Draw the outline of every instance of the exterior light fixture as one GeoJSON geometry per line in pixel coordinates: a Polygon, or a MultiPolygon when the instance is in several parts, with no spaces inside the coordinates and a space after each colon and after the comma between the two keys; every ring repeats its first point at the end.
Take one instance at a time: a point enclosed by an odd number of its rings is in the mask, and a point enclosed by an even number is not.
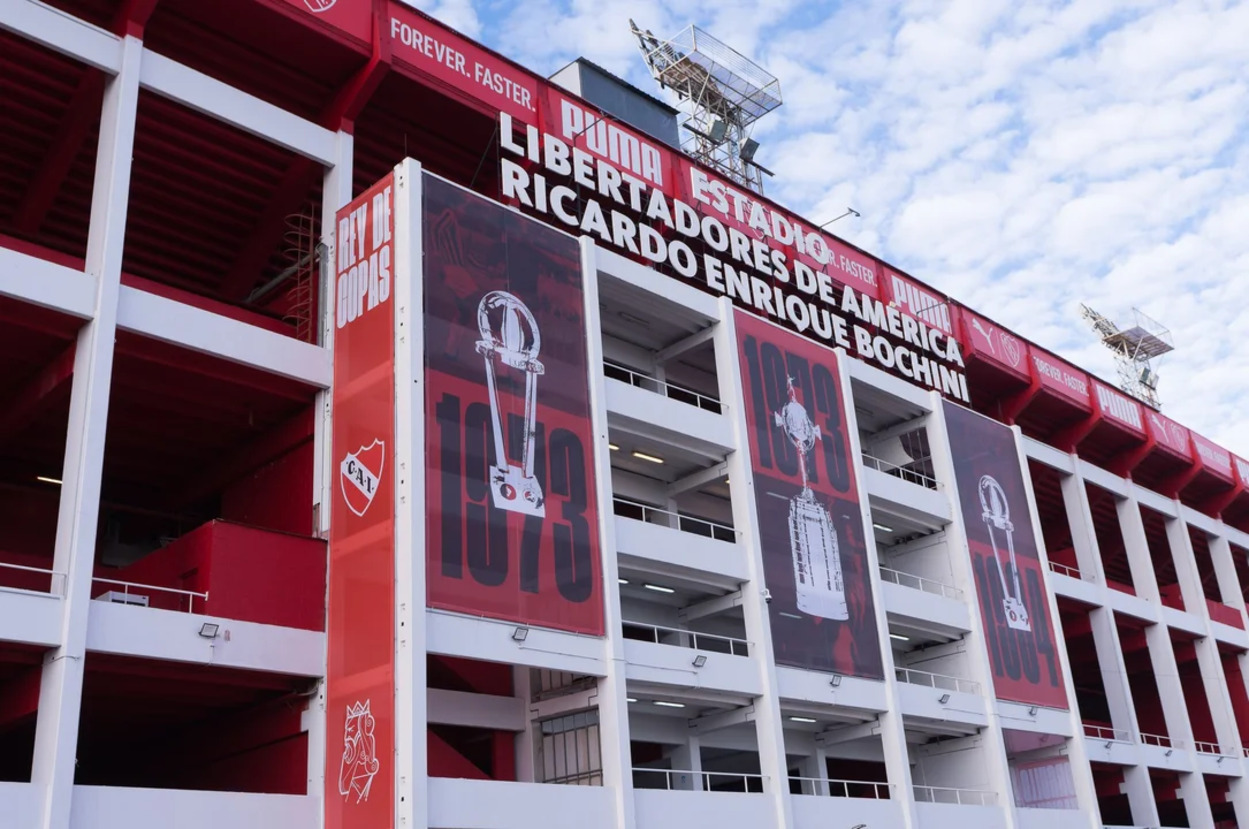
{"type": "Polygon", "coordinates": [[[666,462],[662,458],[639,451],[634,451],[630,454],[635,458],[657,464],[663,464],[666,462]]]}
{"type": "Polygon", "coordinates": [[[1167,749],[1164,755],[1164,756],[1169,757],[1173,754],[1173,749],[1167,749]]]}
{"type": "Polygon", "coordinates": [[[704,654],[697,654],[692,663],[695,668],[700,668],[704,667],[707,661],[707,656],[704,654]]]}
{"type": "Polygon", "coordinates": [[[618,578],[618,582],[622,585],[626,585],[630,583],[628,579],[621,577],[622,578],[618,578]]]}
{"type": "Polygon", "coordinates": [[[1035,717],[1039,711],[1038,706],[1034,705],[1028,709],[1028,715],[1035,717]]]}
{"type": "Polygon", "coordinates": [[[635,698],[628,697],[626,700],[627,703],[636,703],[638,700],[635,698]]]}
{"type": "Polygon", "coordinates": [[[619,446],[613,443],[609,443],[609,450],[613,451],[617,451],[619,450],[619,446]]]}
{"type": "Polygon", "coordinates": [[[36,480],[40,482],[56,485],[61,485],[62,481],[59,479],[46,476],[36,476],[36,480]]]}
{"type": "Polygon", "coordinates": [[[893,528],[887,526],[873,521],[873,527],[876,529],[886,533],[891,533],[894,531],[893,528]]]}
{"type": "Polygon", "coordinates": [[[674,589],[664,586],[647,583],[642,586],[647,589],[657,592],[668,594],[676,593],[674,589]]]}
{"type": "Polygon", "coordinates": [[[518,626],[512,632],[511,637],[515,642],[520,643],[524,642],[527,638],[529,632],[529,628],[525,626],[518,626]]]}
{"type": "Polygon", "coordinates": [[[219,636],[220,624],[206,622],[201,625],[198,635],[203,638],[211,640],[215,639],[219,636]]]}
{"type": "Polygon", "coordinates": [[[838,674],[833,674],[830,679],[829,683],[831,687],[836,688],[840,686],[842,680],[842,676],[838,674]]]}
{"type": "Polygon", "coordinates": [[[798,716],[790,716],[789,720],[796,723],[813,724],[817,722],[817,720],[813,718],[798,716]]]}
{"type": "Polygon", "coordinates": [[[950,693],[944,693],[939,698],[939,703],[943,705],[948,703],[950,699],[950,693]]]}
{"type": "Polygon", "coordinates": [[[672,708],[683,708],[686,706],[682,703],[679,703],[662,700],[653,701],[656,706],[672,708]]]}
{"type": "Polygon", "coordinates": [[[909,637],[891,632],[890,634],[890,638],[899,641],[909,641],[909,637]]]}

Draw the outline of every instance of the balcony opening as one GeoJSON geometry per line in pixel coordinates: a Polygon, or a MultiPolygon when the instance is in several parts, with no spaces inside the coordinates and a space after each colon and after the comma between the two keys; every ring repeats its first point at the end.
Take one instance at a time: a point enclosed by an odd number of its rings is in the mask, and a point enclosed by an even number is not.
{"type": "Polygon", "coordinates": [[[1087,577],[1081,573],[1075,550],[1072,530],[1065,503],[1062,488],[1064,475],[1056,469],[1029,458],[1028,467],[1034,491],[1039,522],[1042,530],[1043,540],[1051,570],[1078,579],[1087,577]]]}
{"type": "Polygon", "coordinates": [[[1131,571],[1118,512],[1118,498],[1108,491],[1085,481],[1095,535],[1108,587],[1135,595],[1136,591],[1131,571]]]}
{"type": "Polygon", "coordinates": [[[752,648],[746,639],[740,590],[718,593],[706,586],[667,576],[653,576],[639,570],[622,568],[619,587],[623,620],[622,633],[625,639],[691,649],[704,654],[725,654],[735,656],[749,656],[752,648]]]}
{"type": "Polygon", "coordinates": [[[1172,747],[1156,679],[1155,666],[1151,658],[1145,634],[1146,622],[1116,613],[1115,618],[1129,686],[1142,742],[1168,748],[1172,747]]]}
{"type": "Polygon", "coordinates": [[[1196,650],[1196,637],[1175,629],[1170,629],[1170,638],[1176,661],[1195,743],[1194,748],[1198,753],[1220,756],[1231,752],[1232,747],[1224,747],[1219,744],[1207,693],[1196,650]]]}
{"type": "Polygon", "coordinates": [[[969,694],[980,694],[983,690],[978,681],[970,679],[971,667],[968,645],[959,632],[935,630],[935,626],[923,626],[917,620],[907,619],[899,622],[890,613],[889,634],[894,657],[896,681],[935,689],[940,692],[950,691],[969,694]]]}
{"type": "Polygon", "coordinates": [[[0,782],[30,782],[34,750],[35,731],[42,674],[43,648],[14,644],[0,645],[0,736],[0,782]]]}
{"type": "Polygon", "coordinates": [[[429,777],[440,777],[513,781],[517,779],[517,735],[525,729],[525,710],[520,698],[511,708],[501,707],[499,698],[514,698],[516,691],[515,670],[511,665],[430,654],[426,657],[428,721],[427,744],[429,777]]]}
{"type": "Polygon", "coordinates": [[[970,807],[990,807],[1002,805],[989,773],[990,761],[984,742],[973,727],[947,723],[920,721],[915,718],[905,718],[906,738],[914,797],[922,820],[926,804],[956,805],[970,807]]]}
{"type": "Polygon", "coordinates": [[[1249,606],[1249,551],[1238,545],[1231,543],[1229,547],[1238,583],[1242,592],[1242,598],[1249,606]]]}
{"type": "Polygon", "coordinates": [[[937,479],[933,465],[927,429],[927,411],[910,402],[853,379],[851,386],[864,464],[868,468],[932,490],[940,489],[942,485],[937,479]]]}
{"type": "Polygon", "coordinates": [[[1249,693],[1246,689],[1245,669],[1247,652],[1223,642],[1218,642],[1217,646],[1237,730],[1241,746],[1249,746],[1249,693]]]}
{"type": "Polygon", "coordinates": [[[881,738],[867,730],[875,727],[875,714],[840,707],[830,712],[825,706],[806,708],[784,708],[782,712],[789,774],[790,794],[841,798],[887,800],[897,796],[888,778],[881,738]]]}
{"type": "Polygon", "coordinates": [[[1109,706],[1102,674],[1102,667],[1092,630],[1089,607],[1061,596],[1058,602],[1064,644],[1067,652],[1073,685],[1075,689],[1077,707],[1085,734],[1092,738],[1127,741],[1132,738],[1125,732],[1117,731],[1109,706]]]}
{"type": "Polygon", "coordinates": [[[1232,829],[1239,826],[1230,790],[1233,780],[1239,779],[1226,776],[1203,774],[1206,791],[1214,822],[1215,829],[1232,829]]]}
{"type": "Polygon", "coordinates": [[[0,55],[4,56],[4,73],[16,82],[5,86],[5,106],[0,112],[0,133],[6,137],[0,148],[0,168],[6,171],[0,190],[0,245],[81,270],[86,251],[101,115],[106,79],[105,73],[12,32],[0,32],[0,55]]]}
{"type": "Polygon", "coordinates": [[[1185,610],[1185,604],[1177,576],[1174,557],[1167,531],[1167,519],[1160,513],[1141,505],[1140,510],[1152,567],[1155,573],[1162,604],[1178,610],[1185,610]]]}
{"type": "Polygon", "coordinates": [[[873,532],[875,536],[883,581],[961,601],[965,600],[964,591],[956,586],[951,564],[949,543],[946,531],[911,517],[873,506],[872,510],[873,532]]]}
{"type": "Polygon", "coordinates": [[[86,659],[75,784],[145,788],[163,788],[279,794],[308,794],[308,735],[303,724],[304,714],[315,698],[316,681],[306,678],[221,668],[208,665],[149,660],[92,653],[86,659]]]}
{"type": "Polygon", "coordinates": [[[1126,781],[1123,766],[1104,763],[1091,762],[1091,768],[1101,821],[1105,826],[1133,826],[1138,825],[1134,818],[1129,797],[1124,790],[1126,781]]]}
{"type": "Polygon", "coordinates": [[[316,630],[324,627],[326,572],[325,543],[313,537],[314,390],[294,382],[130,334],[118,334],[107,431],[93,599],[123,604],[316,630]]]}
{"type": "Polygon", "coordinates": [[[759,761],[755,724],[750,720],[751,700],[704,692],[692,695],[665,688],[631,684],[629,691],[630,732],[635,738],[631,744],[634,788],[728,793],[759,793],[765,789],[759,761]]]}
{"type": "Polygon", "coordinates": [[[6,298],[0,298],[0,396],[5,402],[0,413],[0,590],[28,591],[63,596],[65,574],[56,572],[54,557],[77,333],[82,321],[6,298]]]}
{"type": "Polygon", "coordinates": [[[1243,629],[1244,623],[1240,611],[1226,603],[1219,584],[1210,548],[1210,537],[1207,533],[1192,525],[1186,524],[1187,530],[1194,556],[1204,595],[1211,618],[1216,621],[1243,629]]]}
{"type": "Polygon", "coordinates": [[[1149,768],[1149,775],[1154,797],[1162,827],[1191,827],[1180,787],[1180,775],[1176,772],[1155,768],[1149,768]]]}
{"type": "Polygon", "coordinates": [[[642,288],[606,274],[600,274],[599,285],[604,372],[607,378],[716,414],[723,412],[713,336],[713,321],[688,308],[642,288]]]}
{"type": "Polygon", "coordinates": [[[1002,729],[1015,807],[1023,809],[1078,810],[1079,806],[1071,765],[1068,755],[1068,738],[1060,735],[1008,729],[1002,729]]]}
{"type": "Polygon", "coordinates": [[[723,459],[709,458],[685,448],[617,429],[610,431],[613,497],[613,511],[618,516],[664,526],[687,533],[730,543],[736,543],[737,535],[733,522],[730,482],[723,459]]]}

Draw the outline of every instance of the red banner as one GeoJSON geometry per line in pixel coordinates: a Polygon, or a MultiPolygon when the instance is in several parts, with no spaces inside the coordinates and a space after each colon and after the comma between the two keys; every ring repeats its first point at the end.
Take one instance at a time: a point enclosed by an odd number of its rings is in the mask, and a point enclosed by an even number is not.
{"type": "Polygon", "coordinates": [[[369,43],[372,38],[372,0],[277,0],[280,4],[292,7],[305,12],[322,25],[339,31],[364,43],[369,43]]]}
{"type": "Polygon", "coordinates": [[[1145,421],[1147,434],[1151,436],[1159,446],[1187,460],[1192,460],[1192,454],[1188,429],[1158,412],[1147,409],[1145,421]]]}
{"type": "Polygon", "coordinates": [[[769,610],[776,663],[877,679],[884,676],[866,549],[865,529],[855,482],[857,459],[852,457],[845,406],[835,353],[738,310],[735,315],[765,580],[771,596],[769,610]]]}
{"type": "Polygon", "coordinates": [[[949,336],[957,336],[954,329],[950,305],[946,297],[884,266],[883,270],[888,288],[888,295],[893,303],[904,313],[949,336]]]}
{"type": "Polygon", "coordinates": [[[1209,472],[1228,481],[1234,481],[1232,457],[1228,451],[1209,441],[1192,431],[1191,434],[1192,442],[1197,458],[1209,472]]]}
{"type": "Polygon", "coordinates": [[[960,406],[947,402],[944,407],[956,480],[997,698],[1065,710],[1067,704],[1048,601],[1045,575],[1040,561],[1025,484],[1012,429],[960,406]]]}
{"type": "Polygon", "coordinates": [[[1236,470],[1238,478],[1242,486],[1249,488],[1249,461],[1244,460],[1237,456],[1233,456],[1234,466],[1236,470]]]}
{"type": "Polygon", "coordinates": [[[1031,361],[1032,376],[1038,379],[1042,387],[1091,412],[1092,406],[1089,379],[1085,373],[1030,344],[1029,349],[1031,361]]]}
{"type": "Polygon", "coordinates": [[[395,438],[393,255],[393,175],[388,176],[337,213],[332,431],[333,469],[328,606],[327,731],[325,822],[327,829],[383,829],[394,824],[395,499],[394,494],[395,438]]]}
{"type": "Polygon", "coordinates": [[[604,633],[599,542],[580,249],[575,240],[489,200],[427,174],[423,189],[425,310],[428,603],[431,607],[592,634],[604,633]]]}
{"type": "Polygon", "coordinates": [[[961,319],[962,327],[960,340],[971,353],[988,362],[1023,379],[1030,378],[1029,363],[1027,357],[1027,343],[996,323],[963,307],[955,307],[956,315],[961,319]]]}
{"type": "Polygon", "coordinates": [[[1145,432],[1144,410],[1139,402],[1097,380],[1093,380],[1094,395],[1093,399],[1097,409],[1105,419],[1120,427],[1144,436],[1145,432]]]}

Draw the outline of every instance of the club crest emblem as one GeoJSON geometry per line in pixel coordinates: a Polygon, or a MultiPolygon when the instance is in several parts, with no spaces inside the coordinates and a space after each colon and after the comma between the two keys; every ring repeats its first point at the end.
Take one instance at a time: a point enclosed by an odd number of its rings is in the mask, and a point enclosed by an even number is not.
{"type": "Polygon", "coordinates": [[[314,13],[318,14],[327,11],[335,5],[338,0],[304,0],[306,6],[314,13]]]}
{"type": "Polygon", "coordinates": [[[347,707],[344,731],[344,745],[339,774],[339,792],[350,802],[361,803],[368,800],[372,782],[380,767],[380,762],[376,757],[376,747],[374,734],[375,719],[371,713],[371,700],[356,702],[347,707]]]}
{"type": "Polygon", "coordinates": [[[1021,360],[1020,345],[1018,339],[1012,335],[1003,331],[999,331],[999,338],[1002,349],[1002,358],[1013,367],[1018,367],[1021,360]]]}
{"type": "Polygon", "coordinates": [[[363,516],[373,501],[381,481],[384,468],[384,456],[385,443],[379,440],[375,440],[370,444],[346,455],[340,463],[340,484],[344,499],[349,509],[358,516],[363,516]]]}

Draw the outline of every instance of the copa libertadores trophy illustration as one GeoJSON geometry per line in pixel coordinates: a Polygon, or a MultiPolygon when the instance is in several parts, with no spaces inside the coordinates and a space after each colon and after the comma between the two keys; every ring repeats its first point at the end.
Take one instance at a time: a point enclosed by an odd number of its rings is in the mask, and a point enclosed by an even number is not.
{"type": "Polygon", "coordinates": [[[1029,615],[1023,599],[1013,541],[1013,525],[1005,492],[997,480],[989,475],[983,475],[979,482],[979,498],[982,509],[982,517],[987,527],[990,545],[994,551],[1003,595],[1003,608],[1006,622],[1010,628],[1023,631],[1031,631],[1029,615]],[[1000,555],[1000,548],[994,533],[995,529],[1002,531],[1005,537],[1010,562],[1011,578],[1009,583],[1000,555]]]}
{"type": "Polygon", "coordinates": [[[775,422],[784,432],[797,449],[802,488],[798,495],[790,499],[789,526],[795,578],[798,609],[807,614],[833,620],[847,620],[849,615],[844,586],[838,539],[830,514],[818,500],[809,485],[807,454],[822,437],[819,427],[812,422],[803,405],[797,401],[792,378],[787,378],[788,403],[779,411],[774,413],[775,422]]]}
{"type": "Polygon", "coordinates": [[[544,374],[544,365],[537,359],[542,339],[533,314],[518,297],[503,291],[490,291],[479,302],[477,317],[481,337],[475,348],[484,358],[491,411],[495,461],[490,470],[490,488],[494,505],[499,509],[544,517],[544,495],[540,484],[533,475],[536,431],[536,406],[537,376],[544,374]],[[504,366],[523,372],[525,376],[525,390],[523,423],[522,466],[511,465],[505,450],[504,426],[497,389],[496,360],[504,366]]]}

